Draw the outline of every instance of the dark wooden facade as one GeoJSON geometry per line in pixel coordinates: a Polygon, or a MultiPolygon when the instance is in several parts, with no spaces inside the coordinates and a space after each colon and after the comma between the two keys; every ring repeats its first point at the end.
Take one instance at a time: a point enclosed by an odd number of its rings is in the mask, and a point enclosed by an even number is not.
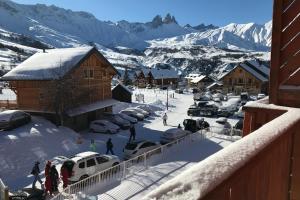
{"type": "Polygon", "coordinates": [[[113,88],[112,91],[112,98],[122,102],[132,103],[132,94],[129,90],[128,88],[125,88],[126,86],[119,84],[113,88]]]}
{"type": "Polygon", "coordinates": [[[300,19],[298,15],[300,12],[300,0],[275,0],[273,15],[273,24],[272,43],[271,66],[270,89],[270,102],[279,105],[296,107],[300,107],[300,37],[300,19]]]}

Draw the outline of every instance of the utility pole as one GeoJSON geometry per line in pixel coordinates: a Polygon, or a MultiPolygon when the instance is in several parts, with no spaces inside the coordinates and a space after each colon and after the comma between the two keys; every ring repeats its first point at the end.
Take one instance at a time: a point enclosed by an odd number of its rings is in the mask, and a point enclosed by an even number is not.
{"type": "Polygon", "coordinates": [[[167,101],[166,106],[168,111],[168,85],[167,87],[167,101]]]}

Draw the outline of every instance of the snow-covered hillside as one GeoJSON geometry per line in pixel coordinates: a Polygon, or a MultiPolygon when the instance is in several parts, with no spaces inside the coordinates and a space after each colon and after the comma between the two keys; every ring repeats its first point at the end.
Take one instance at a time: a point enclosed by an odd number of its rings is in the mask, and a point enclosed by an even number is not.
{"type": "Polygon", "coordinates": [[[256,24],[252,23],[244,24],[237,24],[233,23],[226,26],[215,29],[211,29],[203,32],[197,32],[175,37],[171,38],[157,40],[151,41],[152,45],[159,46],[171,45],[175,46],[197,45],[216,46],[222,48],[237,50],[265,51],[270,51],[271,41],[272,23],[271,21],[263,25],[256,24]]]}

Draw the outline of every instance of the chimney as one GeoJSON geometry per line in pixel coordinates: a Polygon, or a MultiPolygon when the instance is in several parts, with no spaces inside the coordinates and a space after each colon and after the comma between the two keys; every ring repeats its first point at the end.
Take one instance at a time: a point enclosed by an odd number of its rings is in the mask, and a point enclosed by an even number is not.
{"type": "Polygon", "coordinates": [[[43,47],[43,53],[46,53],[45,49],[43,47]]]}

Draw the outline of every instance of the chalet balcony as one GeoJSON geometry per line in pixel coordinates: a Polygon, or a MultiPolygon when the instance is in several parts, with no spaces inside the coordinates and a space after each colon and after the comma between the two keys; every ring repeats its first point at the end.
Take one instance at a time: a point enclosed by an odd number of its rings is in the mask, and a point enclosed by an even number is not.
{"type": "Polygon", "coordinates": [[[191,169],[178,176],[167,184],[163,185],[151,194],[149,197],[155,199],[190,199],[213,200],[296,200],[300,199],[300,115],[300,109],[278,106],[261,101],[261,102],[248,105],[244,108],[246,113],[244,123],[244,137],[240,140],[206,159],[196,165],[191,169]]]}

